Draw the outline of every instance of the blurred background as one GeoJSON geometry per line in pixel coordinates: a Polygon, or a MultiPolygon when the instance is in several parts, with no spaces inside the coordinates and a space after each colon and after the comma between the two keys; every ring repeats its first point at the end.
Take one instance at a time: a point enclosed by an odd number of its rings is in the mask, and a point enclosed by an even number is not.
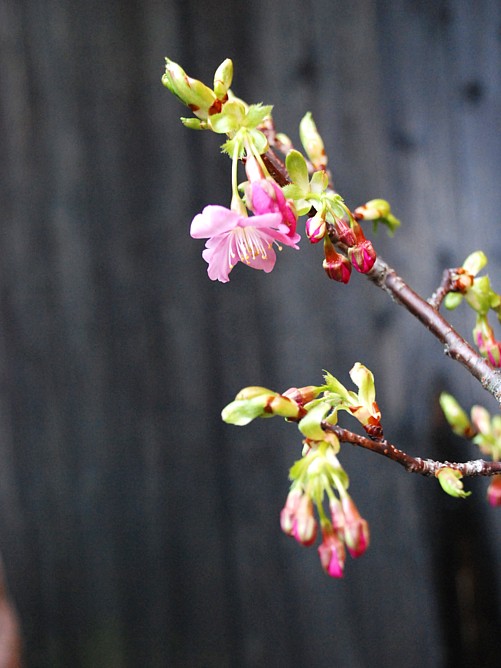
{"type": "MultiPolygon", "coordinates": [[[[468,410],[476,401],[495,411],[497,405],[413,318],[358,274],[347,287],[327,280],[321,266],[322,250],[303,242],[300,253],[284,248],[271,275],[238,265],[225,285],[209,281],[201,254],[203,243],[189,238],[190,219],[208,203],[230,204],[230,161],[219,153],[220,136],[185,130],[178,119],[187,112],[160,83],[165,55],[182,64],[188,73],[209,83],[218,64],[227,56],[235,60],[234,92],[249,102],[273,103],[277,126],[296,142],[299,119],[310,109],[325,140],[337,188],[352,208],[376,196],[388,199],[404,225],[391,240],[382,229],[373,240],[377,251],[425,298],[435,290],[445,267],[460,265],[472,250],[486,251],[494,289],[501,291],[501,5],[497,0],[455,1],[384,0],[164,1],[3,0],[0,6],[0,220],[0,545],[8,586],[22,625],[25,665],[40,668],[370,667],[495,667],[501,654],[501,511],[486,506],[486,479],[466,482],[473,494],[467,502],[445,496],[435,481],[410,475],[388,460],[345,445],[340,457],[351,478],[351,493],[372,528],[372,546],[361,559],[347,563],[345,578],[337,582],[323,574],[315,548],[304,549],[279,531],[279,514],[288,491],[288,469],[302,449],[297,429],[279,420],[256,422],[243,429],[222,424],[219,411],[245,385],[259,384],[277,389],[319,383],[324,367],[349,384],[348,370],[358,360],[373,370],[387,437],[411,454],[454,461],[476,458],[475,447],[450,435],[435,401],[442,388],[453,392],[468,410]]],[[[462,308],[452,319],[468,338],[474,321],[462,308]]]]}

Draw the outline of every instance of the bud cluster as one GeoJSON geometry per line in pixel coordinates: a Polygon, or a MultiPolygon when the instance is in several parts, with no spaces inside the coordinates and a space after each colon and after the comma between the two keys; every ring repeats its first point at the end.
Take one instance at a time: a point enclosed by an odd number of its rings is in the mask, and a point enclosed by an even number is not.
{"type": "MultiPolygon", "coordinates": [[[[362,518],[353,500],[346,490],[344,484],[339,482],[335,483],[338,496],[331,485],[319,490],[316,478],[321,475],[328,479],[328,465],[322,466],[317,457],[314,461],[314,470],[309,478],[304,474],[305,484],[312,483],[313,493],[299,483],[298,479],[294,480],[284,506],[280,514],[280,525],[284,533],[292,537],[303,546],[308,547],[315,543],[320,530],[321,539],[318,548],[318,553],[322,567],[327,574],[335,578],[343,577],[347,551],[353,558],[360,557],[368,549],[370,540],[369,526],[366,520],[362,518]],[[326,513],[323,502],[325,494],[330,512],[326,513]],[[318,521],[315,515],[315,506],[318,514],[318,521]]],[[[346,474],[342,477],[346,482],[346,474]]],[[[307,453],[311,456],[312,450],[307,453]]]]}
{"type": "Polygon", "coordinates": [[[280,518],[282,530],[303,545],[312,545],[316,540],[320,527],[322,539],[318,549],[323,568],[331,576],[342,577],[346,550],[354,557],[362,555],[369,543],[369,532],[367,522],[361,518],[353,501],[347,492],[348,478],[337,457],[340,447],[339,439],[328,427],[337,423],[338,411],[345,411],[355,418],[372,438],[382,438],[381,414],[375,399],[374,375],[363,365],[357,362],[349,373],[359,392],[349,390],[331,374],[326,371],[323,386],[292,387],[280,394],[264,387],[247,387],[240,391],[232,402],[223,409],[222,417],[225,422],[241,426],[258,417],[280,416],[291,422],[296,422],[303,437],[303,454],[290,470],[292,485],[280,518]],[[326,502],[331,512],[328,518],[324,508],[326,502]],[[316,508],[319,520],[314,517],[316,508]]]}
{"type": "Polygon", "coordinates": [[[450,310],[454,309],[464,300],[476,312],[476,321],[473,330],[473,339],[481,354],[495,367],[501,367],[501,342],[496,339],[493,329],[488,319],[488,315],[492,311],[501,321],[501,296],[492,290],[488,275],[476,276],[487,265],[487,258],[482,251],[476,251],[468,256],[462,266],[451,271],[451,284],[449,291],[444,300],[444,305],[450,310]]]}
{"type": "Polygon", "coordinates": [[[306,113],[300,122],[299,133],[306,157],[296,150],[287,136],[276,132],[271,114],[272,106],[257,104],[249,105],[232,93],[233,63],[228,58],[217,68],[212,88],[191,77],[176,63],[167,58],[162,83],[182,102],[192,110],[194,117],[181,119],[186,127],[228,135],[222,149],[233,161],[231,211],[240,217],[230,219],[221,208],[208,207],[192,222],[192,237],[208,239],[203,257],[209,264],[209,278],[226,282],[233,267],[238,261],[257,269],[272,271],[276,256],[271,249],[274,243],[280,250],[283,239],[276,232],[285,232],[292,247],[297,248],[296,220],[298,216],[308,215],[305,225],[306,235],[311,243],[324,242],[323,268],[329,278],[344,283],[349,281],[352,268],[361,273],[369,273],[376,259],[376,252],[358,222],[371,219],[376,230],[378,223],[386,224],[391,234],[401,224],[391,213],[389,204],[383,200],[372,200],[352,214],[341,197],[332,189],[325,146],[310,112],[306,113]],[[262,156],[270,150],[270,141],[273,149],[283,153],[290,183],[281,188],[270,173],[262,156]],[[245,162],[248,181],[238,185],[237,164],[240,160],[245,162]],[[281,216],[266,220],[266,233],[254,232],[264,227],[264,222],[256,219],[271,212],[281,216]],[[255,228],[247,233],[244,228],[255,228]]]}
{"type": "MultiPolygon", "coordinates": [[[[452,395],[444,392],[440,396],[440,405],[446,418],[454,433],[472,440],[479,448],[483,454],[491,457],[493,461],[501,461],[501,415],[492,416],[484,407],[476,405],[471,408],[470,418],[452,395]]],[[[494,506],[501,506],[501,475],[495,475],[490,482],[487,493],[489,503],[494,506]]],[[[445,491],[455,496],[464,496],[464,493],[455,494],[451,491],[450,482],[453,488],[458,485],[460,476],[457,470],[452,474],[439,471],[437,475],[445,491]],[[452,481],[452,475],[456,477],[456,482],[452,481]],[[448,483],[444,486],[443,481],[448,483]]]]}

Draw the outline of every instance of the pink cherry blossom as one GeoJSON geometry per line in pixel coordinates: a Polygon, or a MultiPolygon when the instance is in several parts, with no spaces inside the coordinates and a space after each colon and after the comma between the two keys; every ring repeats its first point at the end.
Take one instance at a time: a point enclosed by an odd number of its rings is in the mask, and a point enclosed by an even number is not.
{"type": "Polygon", "coordinates": [[[269,213],[280,213],[282,217],[282,221],[289,229],[288,235],[292,238],[296,236],[296,216],[293,208],[291,204],[287,202],[281,189],[272,179],[262,179],[251,181],[246,188],[246,195],[249,208],[255,213],[259,215],[269,213]]]}
{"type": "Polygon", "coordinates": [[[281,244],[298,249],[296,243],[300,238],[298,234],[291,235],[289,226],[283,223],[281,213],[266,213],[249,217],[218,205],[208,205],[193,219],[190,232],[193,238],[207,238],[206,247],[202,254],[203,258],[208,262],[208,272],[209,278],[223,282],[229,282],[229,274],[238,261],[257,269],[261,269],[268,273],[273,269],[277,257],[273,248],[274,242],[281,250],[281,244]]]}

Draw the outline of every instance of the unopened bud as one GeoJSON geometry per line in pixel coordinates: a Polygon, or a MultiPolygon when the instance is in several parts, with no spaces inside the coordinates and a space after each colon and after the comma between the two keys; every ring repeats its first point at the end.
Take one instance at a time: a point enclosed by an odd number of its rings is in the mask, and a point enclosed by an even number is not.
{"type": "Polygon", "coordinates": [[[323,239],[326,235],[326,223],[323,211],[318,211],[313,217],[309,217],[306,222],[305,227],[306,234],[308,238],[311,243],[317,243],[323,239]]]}
{"type": "Polygon", "coordinates": [[[355,234],[352,228],[348,225],[344,221],[340,219],[336,219],[334,225],[334,232],[339,242],[344,244],[349,247],[356,245],[357,241],[355,234]]]}
{"type": "Polygon", "coordinates": [[[467,415],[453,396],[445,392],[442,392],[439,398],[439,402],[445,417],[454,432],[460,436],[469,438],[475,434],[475,430],[470,421],[467,415]]]}
{"type": "Polygon", "coordinates": [[[310,546],[315,542],[317,534],[317,522],[314,516],[313,509],[313,503],[311,499],[307,494],[303,494],[299,502],[296,510],[296,514],[293,527],[293,537],[304,546],[310,546]]]}
{"type": "Polygon", "coordinates": [[[444,466],[437,471],[436,476],[443,490],[450,495],[457,498],[465,498],[471,494],[471,492],[465,492],[463,488],[463,484],[461,480],[462,476],[461,472],[459,470],[444,466]]]}
{"type": "Polygon", "coordinates": [[[488,487],[487,494],[488,501],[491,506],[497,507],[501,506],[501,475],[498,474],[492,478],[488,487]]]}
{"type": "Polygon", "coordinates": [[[189,77],[181,67],[176,63],[166,58],[166,67],[164,75],[162,77],[162,83],[186,105],[190,108],[197,117],[206,121],[210,109],[216,100],[216,96],[214,92],[200,81],[189,77]]]}
{"type": "Polygon", "coordinates": [[[315,170],[325,169],[328,161],[325,150],[323,141],[313,120],[311,112],[307,112],[300,122],[299,131],[301,142],[309,159],[315,170]]]}
{"type": "Polygon", "coordinates": [[[350,248],[348,250],[349,257],[354,268],[359,272],[365,274],[371,270],[375,262],[376,258],[376,254],[371,242],[366,239],[365,240],[350,248]]]}
{"type": "Polygon", "coordinates": [[[331,516],[332,524],[334,531],[343,533],[345,524],[345,518],[343,509],[341,503],[338,499],[334,497],[329,502],[329,507],[331,516]]]}
{"type": "Polygon", "coordinates": [[[354,212],[355,216],[358,220],[375,221],[376,226],[379,221],[387,226],[389,234],[393,235],[395,231],[401,224],[399,220],[391,213],[391,208],[389,203],[382,199],[373,199],[366,203],[366,204],[356,208],[354,212]]]}
{"type": "Polygon", "coordinates": [[[491,417],[489,412],[483,407],[478,405],[474,405],[471,410],[471,419],[474,426],[476,430],[482,434],[489,434],[491,430],[491,417]]]}
{"type": "Polygon", "coordinates": [[[468,256],[463,264],[463,267],[466,272],[474,276],[485,267],[488,261],[486,255],[481,251],[475,251],[468,256]]]}
{"type": "Polygon", "coordinates": [[[282,531],[288,535],[293,535],[294,522],[296,515],[296,513],[302,494],[298,489],[290,491],[287,497],[285,505],[280,514],[280,522],[282,531]]]}
{"type": "Polygon", "coordinates": [[[344,494],[341,500],[342,508],[344,513],[345,523],[343,535],[346,545],[351,556],[355,558],[362,555],[368,548],[370,541],[369,527],[367,521],[361,517],[359,512],[353,500],[348,494],[344,494]]]}
{"type": "Polygon", "coordinates": [[[261,387],[247,387],[240,391],[235,400],[226,406],[222,412],[222,418],[226,423],[242,426],[247,424],[257,417],[271,417],[275,415],[293,419],[300,417],[304,410],[293,401],[276,393],[261,387]]]}
{"type": "Polygon", "coordinates": [[[214,92],[217,98],[223,101],[226,99],[229,88],[230,88],[233,76],[233,62],[229,59],[225,59],[217,69],[214,76],[214,92]]]}
{"type": "Polygon", "coordinates": [[[281,394],[295,402],[301,406],[303,406],[311,401],[316,398],[321,391],[323,391],[323,387],[313,386],[308,386],[300,388],[290,388],[281,394]]]}
{"type": "Polygon", "coordinates": [[[349,282],[351,271],[351,264],[345,256],[337,252],[334,246],[327,235],[324,238],[324,250],[325,258],[323,261],[322,265],[328,277],[339,282],[346,284],[349,282]]]}
{"type": "Polygon", "coordinates": [[[336,254],[336,258],[324,259],[322,265],[328,277],[333,280],[346,284],[349,282],[351,274],[351,264],[346,257],[341,254],[336,254]]]}
{"type": "Polygon", "coordinates": [[[322,528],[322,542],[318,548],[319,557],[322,567],[327,574],[332,577],[339,578],[343,577],[346,557],[346,553],[344,545],[339,536],[329,525],[325,524],[322,528]]]}

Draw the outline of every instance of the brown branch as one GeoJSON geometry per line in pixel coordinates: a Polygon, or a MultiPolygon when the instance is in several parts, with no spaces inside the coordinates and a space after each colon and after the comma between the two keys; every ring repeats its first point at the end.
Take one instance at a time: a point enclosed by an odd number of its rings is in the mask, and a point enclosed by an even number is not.
{"type": "Polygon", "coordinates": [[[322,421],[322,428],[335,434],[340,441],[364,448],[393,460],[403,466],[409,472],[416,473],[426,476],[435,476],[440,469],[447,468],[452,468],[459,471],[463,477],[484,476],[492,476],[501,473],[501,462],[497,462],[481,460],[474,460],[462,463],[452,462],[441,462],[429,459],[422,459],[418,457],[413,457],[400,450],[386,440],[374,440],[350,431],[339,426],[330,424],[322,421]]]}
{"type": "Polygon", "coordinates": [[[383,260],[378,256],[373,268],[367,275],[372,282],[390,295],[392,299],[401,305],[422,323],[444,346],[445,355],[459,362],[476,378],[480,381],[483,387],[495,397],[501,405],[501,372],[493,368],[488,361],[473,349],[435,308],[413,291],[397,273],[383,260]]]}
{"type": "MultiPolygon", "coordinates": [[[[441,286],[428,302],[422,298],[408,286],[406,282],[378,255],[375,263],[370,272],[366,275],[375,285],[383,290],[415,317],[444,345],[444,351],[446,355],[462,364],[501,405],[501,371],[494,369],[485,358],[472,348],[444,317],[438,313],[438,308],[446,294],[451,290],[451,269],[444,272],[441,286]]],[[[282,186],[290,183],[285,166],[271,149],[262,157],[273,178],[282,186]]]]}

